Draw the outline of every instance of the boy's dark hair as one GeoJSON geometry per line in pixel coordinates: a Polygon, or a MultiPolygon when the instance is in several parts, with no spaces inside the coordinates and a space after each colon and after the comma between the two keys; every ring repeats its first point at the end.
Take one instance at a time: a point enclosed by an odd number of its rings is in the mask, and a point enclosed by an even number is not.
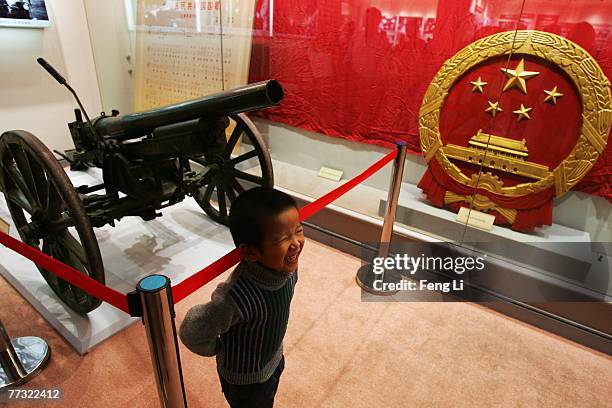
{"type": "Polygon", "coordinates": [[[232,204],[229,215],[229,227],[234,242],[237,248],[240,244],[249,244],[254,245],[259,248],[265,232],[265,222],[267,218],[278,215],[287,209],[293,207],[297,209],[297,204],[293,198],[286,193],[267,187],[255,187],[240,194],[232,204]]]}

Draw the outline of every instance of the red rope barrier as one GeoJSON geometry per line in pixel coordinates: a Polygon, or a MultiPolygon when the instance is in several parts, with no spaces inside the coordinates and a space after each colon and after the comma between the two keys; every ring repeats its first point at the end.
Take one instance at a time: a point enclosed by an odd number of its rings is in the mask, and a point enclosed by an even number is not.
{"type": "Polygon", "coordinates": [[[300,220],[302,221],[307,219],[356,186],[371,176],[383,167],[389,162],[395,159],[397,153],[397,149],[390,152],[365,170],[362,173],[333,190],[316,200],[306,205],[300,209],[300,220]]]}
{"type": "MultiPolygon", "coordinates": [[[[203,269],[197,272],[190,277],[172,287],[173,299],[175,304],[235,265],[241,260],[241,255],[238,249],[236,248],[203,269]]],[[[300,220],[302,221],[308,218],[371,176],[396,157],[398,150],[393,150],[368,168],[359,175],[314,201],[306,205],[300,209],[300,220]]]]}
{"type": "MultiPolygon", "coordinates": [[[[34,262],[36,264],[95,297],[104,301],[129,314],[127,296],[110,288],[83,274],[79,271],[44,253],[5,234],[0,232],[0,243],[34,262]]],[[[238,263],[241,259],[241,255],[238,249],[236,248],[206,267],[176,285],[172,287],[173,301],[177,303],[198,289],[238,263]]],[[[300,209],[300,221],[305,220],[368,178],[397,156],[397,150],[393,150],[354,178],[300,209]]]]}
{"type": "Polygon", "coordinates": [[[243,258],[238,248],[236,248],[215,261],[211,264],[182,281],[176,285],[172,286],[172,296],[175,304],[218,276],[238,263],[243,258]]]}
{"type": "Polygon", "coordinates": [[[0,243],[34,262],[36,264],[95,297],[106,302],[123,311],[129,313],[127,300],[127,296],[106,286],[75,269],[67,265],[28,245],[23,243],[4,233],[0,232],[0,243]]]}

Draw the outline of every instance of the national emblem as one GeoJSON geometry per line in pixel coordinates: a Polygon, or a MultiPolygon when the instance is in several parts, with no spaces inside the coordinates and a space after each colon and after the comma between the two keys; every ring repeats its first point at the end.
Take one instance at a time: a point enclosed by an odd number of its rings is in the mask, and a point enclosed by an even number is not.
{"type": "Polygon", "coordinates": [[[552,223],[552,198],[563,195],[586,175],[606,146],[612,118],[612,106],[609,81],[593,58],[577,44],[554,34],[528,30],[501,33],[483,38],[469,45],[447,61],[431,82],[419,111],[419,131],[422,153],[429,166],[419,185],[432,203],[440,207],[447,206],[456,211],[463,205],[495,215],[497,224],[509,224],[515,230],[530,231],[539,226],[552,223]],[[482,85],[488,83],[503,86],[502,95],[483,92],[482,85]]]}

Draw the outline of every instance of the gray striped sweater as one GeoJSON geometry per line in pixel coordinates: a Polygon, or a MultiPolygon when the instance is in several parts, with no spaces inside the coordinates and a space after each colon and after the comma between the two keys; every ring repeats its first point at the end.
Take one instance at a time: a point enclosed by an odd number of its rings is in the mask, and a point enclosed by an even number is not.
{"type": "Polygon", "coordinates": [[[282,342],[286,331],[290,307],[297,278],[297,271],[289,275],[268,269],[256,263],[250,263],[243,260],[232,273],[227,281],[218,285],[212,295],[211,302],[191,308],[180,325],[179,335],[181,340],[192,352],[206,356],[216,355],[218,371],[223,378],[232,384],[241,385],[265,382],[273,373],[283,355],[282,342]]]}

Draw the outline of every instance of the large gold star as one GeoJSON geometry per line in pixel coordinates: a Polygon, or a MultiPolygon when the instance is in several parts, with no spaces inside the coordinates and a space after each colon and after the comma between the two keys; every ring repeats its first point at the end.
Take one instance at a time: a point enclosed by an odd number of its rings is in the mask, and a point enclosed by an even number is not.
{"type": "Polygon", "coordinates": [[[563,94],[558,92],[557,91],[557,86],[556,86],[551,90],[544,90],[544,91],[547,95],[544,100],[544,102],[552,102],[553,105],[556,105],[557,98],[558,98],[564,95],[563,94]]]}
{"type": "Polygon", "coordinates": [[[500,68],[508,78],[509,78],[504,87],[503,92],[515,86],[519,88],[523,93],[527,94],[526,81],[527,80],[539,74],[539,72],[531,71],[524,71],[524,59],[521,59],[515,69],[500,68]]]}
{"type": "Polygon", "coordinates": [[[485,112],[489,112],[493,117],[495,117],[497,112],[501,112],[502,110],[503,109],[499,106],[499,102],[494,102],[488,101],[489,106],[486,110],[485,108],[485,112]]]}
{"type": "Polygon", "coordinates": [[[483,93],[483,87],[488,84],[487,83],[482,81],[480,75],[476,81],[473,81],[469,82],[473,85],[472,92],[476,92],[477,91],[481,93],[483,93]]]}
{"type": "Polygon", "coordinates": [[[520,121],[522,119],[530,119],[528,112],[533,109],[531,108],[526,108],[522,103],[520,109],[514,111],[512,112],[518,115],[518,119],[516,120],[520,121]]]}

